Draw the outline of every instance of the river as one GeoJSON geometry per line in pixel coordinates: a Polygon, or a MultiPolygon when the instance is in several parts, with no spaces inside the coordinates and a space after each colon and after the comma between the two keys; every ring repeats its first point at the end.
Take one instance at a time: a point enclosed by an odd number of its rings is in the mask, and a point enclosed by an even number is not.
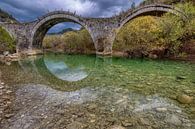
{"type": "Polygon", "coordinates": [[[14,89],[15,98],[13,104],[13,111],[15,115],[8,120],[2,127],[6,129],[10,128],[12,129],[55,128],[80,129],[82,128],[97,129],[113,129],[117,126],[122,128],[131,129],[160,128],[191,129],[195,128],[195,104],[194,100],[189,104],[183,104],[176,98],[184,94],[195,98],[195,65],[187,62],[162,60],[136,59],[130,59],[111,57],[99,57],[92,55],[70,55],[48,53],[42,56],[32,57],[6,64],[0,64],[0,69],[3,81],[10,87],[14,89]]]}

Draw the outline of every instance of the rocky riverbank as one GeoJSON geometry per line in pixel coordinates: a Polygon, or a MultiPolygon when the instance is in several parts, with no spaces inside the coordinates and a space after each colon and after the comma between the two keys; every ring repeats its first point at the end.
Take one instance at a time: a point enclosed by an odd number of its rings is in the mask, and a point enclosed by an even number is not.
{"type": "Polygon", "coordinates": [[[12,90],[3,82],[0,79],[0,128],[2,128],[1,125],[8,119],[14,115],[12,111],[11,104],[12,106],[13,99],[14,99],[12,90]]]}
{"type": "Polygon", "coordinates": [[[4,54],[0,55],[0,62],[7,63],[7,62],[18,61],[20,59],[20,55],[16,53],[12,54],[9,54],[9,52],[5,52],[4,54]]]}
{"type": "Polygon", "coordinates": [[[64,92],[55,90],[48,87],[44,85],[33,85],[29,84],[21,87],[16,92],[16,100],[14,103],[15,107],[14,108],[17,112],[14,116],[9,119],[8,123],[3,124],[3,129],[31,129],[38,128],[36,129],[45,128],[80,129],[131,129],[129,128],[138,129],[150,129],[154,128],[157,129],[161,128],[186,129],[194,129],[195,126],[193,121],[189,120],[186,113],[184,113],[182,109],[175,105],[171,100],[164,98],[157,96],[159,95],[149,96],[144,96],[137,94],[128,92],[128,90],[115,88],[84,88],[76,91],[70,92],[64,92]]]}

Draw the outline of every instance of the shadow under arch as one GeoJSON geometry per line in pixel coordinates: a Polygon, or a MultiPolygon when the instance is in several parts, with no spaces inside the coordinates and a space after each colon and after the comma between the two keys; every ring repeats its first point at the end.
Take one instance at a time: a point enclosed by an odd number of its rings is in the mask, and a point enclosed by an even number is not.
{"type": "Polygon", "coordinates": [[[33,27],[31,35],[30,43],[28,48],[31,49],[35,46],[39,48],[41,47],[44,37],[50,28],[52,28],[54,25],[65,22],[70,22],[75,23],[80,25],[85,29],[87,30],[93,43],[93,38],[91,34],[91,31],[87,26],[84,21],[84,19],[79,16],[78,16],[73,13],[68,12],[64,11],[55,11],[50,13],[49,13],[45,15],[40,18],[39,19],[33,27]]]}

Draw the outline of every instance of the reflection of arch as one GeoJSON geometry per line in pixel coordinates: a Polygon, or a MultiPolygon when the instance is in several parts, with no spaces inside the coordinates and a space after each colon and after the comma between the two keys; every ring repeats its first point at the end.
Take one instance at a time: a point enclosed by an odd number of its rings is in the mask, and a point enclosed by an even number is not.
{"type": "Polygon", "coordinates": [[[180,17],[184,20],[188,19],[187,18],[187,17],[184,12],[183,12],[179,9],[176,7],[169,5],[157,4],[153,4],[151,5],[147,5],[136,9],[132,11],[126,13],[126,15],[124,19],[123,18],[119,27],[119,29],[122,27],[131,20],[140,16],[147,15],[161,15],[165,13],[171,13],[180,17]]]}
{"type": "Polygon", "coordinates": [[[33,30],[32,30],[30,43],[29,48],[32,48],[33,45],[37,46],[41,47],[40,46],[45,35],[50,28],[55,25],[59,23],[66,22],[73,22],[78,24],[82,26],[91,34],[90,31],[84,22],[84,19],[72,13],[64,11],[54,11],[38,19],[40,20],[33,26],[33,30]]]}

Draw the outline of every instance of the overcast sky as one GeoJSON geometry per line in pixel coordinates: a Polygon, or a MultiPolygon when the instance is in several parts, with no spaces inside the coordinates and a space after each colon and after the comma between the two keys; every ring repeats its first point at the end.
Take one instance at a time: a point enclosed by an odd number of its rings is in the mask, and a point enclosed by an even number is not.
{"type": "MultiPolygon", "coordinates": [[[[26,22],[35,20],[37,17],[45,14],[49,11],[60,10],[64,9],[63,10],[67,11],[68,10],[74,12],[75,10],[77,14],[87,17],[109,17],[115,14],[117,14],[123,10],[126,10],[131,7],[131,1],[133,1],[137,4],[141,2],[143,0],[0,0],[0,8],[6,11],[11,14],[18,20],[21,22],[26,22]]],[[[57,31],[62,28],[66,28],[71,27],[77,29],[79,28],[79,25],[77,25],[70,23],[66,23],[68,24],[59,24],[52,28],[52,31],[57,31]]]]}

